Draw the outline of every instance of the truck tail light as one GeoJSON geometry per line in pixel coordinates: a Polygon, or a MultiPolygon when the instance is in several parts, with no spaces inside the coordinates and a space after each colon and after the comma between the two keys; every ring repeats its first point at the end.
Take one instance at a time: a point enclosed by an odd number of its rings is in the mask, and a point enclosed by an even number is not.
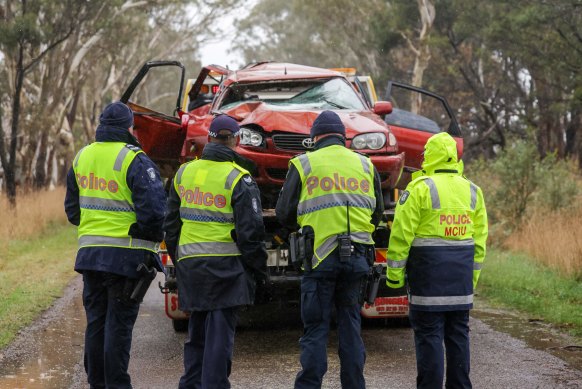
{"type": "Polygon", "coordinates": [[[160,253],[160,255],[163,266],[166,266],[168,263],[169,259],[169,255],[166,253],[160,253]]]}

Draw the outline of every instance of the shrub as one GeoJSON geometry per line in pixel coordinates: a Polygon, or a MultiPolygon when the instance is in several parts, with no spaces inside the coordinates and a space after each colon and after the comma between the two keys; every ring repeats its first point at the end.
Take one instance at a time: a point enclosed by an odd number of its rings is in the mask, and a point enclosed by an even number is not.
{"type": "Polygon", "coordinates": [[[536,147],[533,143],[522,140],[518,140],[510,147],[501,152],[496,160],[492,161],[479,160],[471,163],[467,169],[470,178],[483,189],[491,224],[503,226],[503,230],[508,234],[519,226],[534,204],[536,209],[554,211],[570,206],[576,197],[580,193],[577,176],[578,171],[573,164],[567,161],[557,159],[555,154],[551,154],[540,161],[536,147]]]}
{"type": "Polygon", "coordinates": [[[494,173],[499,177],[500,185],[494,193],[493,198],[495,205],[504,216],[507,223],[514,229],[520,223],[527,209],[529,203],[541,180],[541,176],[537,159],[537,151],[534,145],[521,141],[517,141],[513,146],[506,149],[502,152],[497,160],[492,165],[494,173]]]}
{"type": "Polygon", "coordinates": [[[539,189],[536,195],[536,203],[542,209],[556,211],[570,206],[575,202],[574,200],[580,192],[578,181],[579,172],[576,164],[571,161],[562,160],[558,160],[555,154],[551,154],[546,157],[539,166],[539,170],[541,178],[539,182],[539,189]]]}

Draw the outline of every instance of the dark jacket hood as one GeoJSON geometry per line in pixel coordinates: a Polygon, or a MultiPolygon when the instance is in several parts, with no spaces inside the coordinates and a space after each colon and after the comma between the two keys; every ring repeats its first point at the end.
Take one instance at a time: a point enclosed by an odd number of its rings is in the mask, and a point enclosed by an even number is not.
{"type": "Polygon", "coordinates": [[[211,160],[217,162],[227,162],[225,161],[233,162],[247,170],[255,177],[258,173],[256,164],[252,161],[240,155],[233,150],[226,146],[218,143],[209,143],[205,145],[202,154],[201,159],[211,160]]]}
{"type": "Polygon", "coordinates": [[[334,145],[338,145],[345,146],[345,138],[341,135],[337,134],[339,135],[329,135],[320,139],[316,142],[314,147],[316,150],[329,146],[334,145]]]}
{"type": "Polygon", "coordinates": [[[133,145],[141,148],[141,146],[137,139],[132,135],[129,131],[109,126],[99,125],[96,131],[95,141],[100,142],[121,142],[133,145]]]}
{"type": "Polygon", "coordinates": [[[447,133],[440,133],[430,137],[425,146],[424,151],[424,160],[422,164],[422,171],[413,173],[413,178],[415,178],[419,175],[430,175],[441,172],[454,172],[458,174],[463,174],[463,162],[458,160],[457,145],[454,139],[447,133]]]}

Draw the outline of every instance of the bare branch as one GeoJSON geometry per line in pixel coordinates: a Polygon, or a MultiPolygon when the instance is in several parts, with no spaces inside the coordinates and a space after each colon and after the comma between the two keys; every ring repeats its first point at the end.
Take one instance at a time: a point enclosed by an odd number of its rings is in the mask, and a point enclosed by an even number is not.
{"type": "Polygon", "coordinates": [[[400,35],[404,38],[408,45],[411,51],[416,55],[420,55],[420,51],[415,47],[411,40],[404,32],[400,31],[399,30],[400,35]]]}
{"type": "Polygon", "coordinates": [[[56,47],[61,43],[68,39],[74,30],[74,25],[71,25],[71,27],[66,34],[51,44],[36,57],[30,63],[23,67],[23,71],[25,74],[37,64],[39,63],[42,58],[56,47]]]}

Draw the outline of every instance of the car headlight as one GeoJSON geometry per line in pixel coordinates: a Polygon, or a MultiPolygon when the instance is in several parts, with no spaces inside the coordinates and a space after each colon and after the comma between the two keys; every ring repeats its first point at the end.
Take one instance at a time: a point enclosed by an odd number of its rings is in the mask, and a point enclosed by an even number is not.
{"type": "Polygon", "coordinates": [[[366,133],[355,136],[352,141],[352,148],[357,150],[364,149],[369,149],[376,150],[380,149],[384,146],[386,142],[386,138],[385,134],[381,133],[366,133]]]}
{"type": "Polygon", "coordinates": [[[396,146],[397,142],[396,138],[391,131],[389,134],[389,138],[388,142],[389,146],[396,146]]]}
{"type": "Polygon", "coordinates": [[[259,132],[243,127],[240,133],[240,145],[249,145],[259,147],[263,144],[263,136],[259,132]]]}

